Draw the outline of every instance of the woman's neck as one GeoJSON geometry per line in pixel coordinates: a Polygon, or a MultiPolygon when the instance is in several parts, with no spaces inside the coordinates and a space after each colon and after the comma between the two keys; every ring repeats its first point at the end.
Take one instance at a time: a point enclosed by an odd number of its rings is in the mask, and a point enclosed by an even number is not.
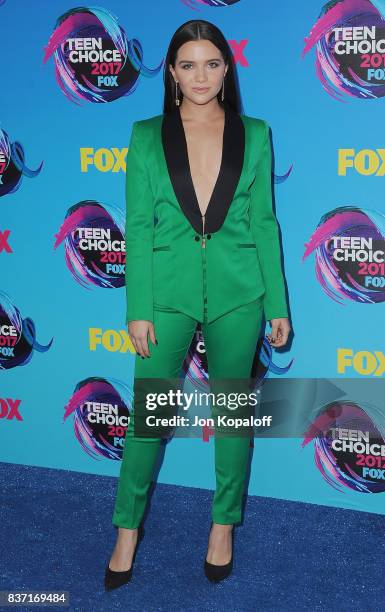
{"type": "Polygon", "coordinates": [[[180,106],[180,113],[183,120],[206,123],[207,122],[214,121],[224,115],[224,110],[219,104],[216,97],[206,104],[197,104],[192,102],[185,98],[183,100],[180,106]]]}

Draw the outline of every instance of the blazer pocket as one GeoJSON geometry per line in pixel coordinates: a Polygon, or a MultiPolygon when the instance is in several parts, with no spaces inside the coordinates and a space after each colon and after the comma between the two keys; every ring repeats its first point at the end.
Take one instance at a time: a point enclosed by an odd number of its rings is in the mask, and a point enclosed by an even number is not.
{"type": "Polygon", "coordinates": [[[264,284],[261,266],[257,247],[255,243],[236,243],[237,247],[234,252],[235,253],[234,262],[239,276],[244,278],[244,282],[247,286],[247,290],[259,291],[264,288],[264,284]]]}
{"type": "Polygon", "coordinates": [[[166,246],[161,246],[153,247],[153,251],[159,251],[170,250],[170,246],[168,245],[164,245],[166,246]]]}

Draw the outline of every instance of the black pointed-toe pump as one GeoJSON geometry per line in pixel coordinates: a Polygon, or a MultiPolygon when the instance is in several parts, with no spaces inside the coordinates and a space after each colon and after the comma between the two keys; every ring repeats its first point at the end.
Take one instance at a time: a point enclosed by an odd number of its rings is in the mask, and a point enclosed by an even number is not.
{"type": "Polygon", "coordinates": [[[144,537],[144,528],[142,524],[138,526],[138,537],[133,556],[131,566],[128,570],[124,571],[117,571],[111,570],[108,563],[105,570],[104,584],[106,592],[120,587],[127,583],[131,580],[134,562],[139,543],[144,537]]]}
{"type": "Polygon", "coordinates": [[[232,537],[232,553],[230,561],[224,565],[218,565],[210,563],[205,559],[204,564],[204,571],[207,578],[210,582],[216,583],[227,578],[231,574],[233,566],[233,559],[234,537],[234,526],[231,533],[232,537]]]}

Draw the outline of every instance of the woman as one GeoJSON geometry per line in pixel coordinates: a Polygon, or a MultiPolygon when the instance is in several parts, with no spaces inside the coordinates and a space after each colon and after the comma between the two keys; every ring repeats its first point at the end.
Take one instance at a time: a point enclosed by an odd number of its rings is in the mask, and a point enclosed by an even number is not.
{"type": "MultiPolygon", "coordinates": [[[[130,337],[136,350],[135,378],[177,378],[198,323],[202,326],[210,378],[249,378],[264,313],[272,328],[267,337],[273,347],[284,347],[290,330],[281,264],[277,222],[272,210],[271,183],[271,154],[268,124],[263,120],[241,115],[231,50],[219,29],[208,21],[192,20],[182,25],[172,37],[165,62],[165,97],[163,114],[134,123],[127,160],[126,179],[126,258],[127,320],[130,337]],[[230,352],[226,346],[229,337],[236,339],[230,352]]],[[[130,580],[137,542],[143,536],[142,519],[161,439],[136,436],[132,417],[127,430],[113,520],[119,531],[115,548],[105,574],[105,589],[117,588],[130,580]]],[[[204,569],[208,580],[218,581],[228,576],[232,568],[233,525],[239,523],[250,443],[249,437],[220,437],[215,435],[216,488],[212,511],[212,523],[204,569]]],[[[134,414],[138,412],[136,400],[134,414]]]]}

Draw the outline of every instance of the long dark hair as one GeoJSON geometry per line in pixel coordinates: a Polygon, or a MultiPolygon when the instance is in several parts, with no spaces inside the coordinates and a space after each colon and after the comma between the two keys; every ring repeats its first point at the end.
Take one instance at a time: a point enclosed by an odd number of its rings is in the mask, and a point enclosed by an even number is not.
{"type": "MultiPolygon", "coordinates": [[[[209,40],[219,49],[228,68],[225,78],[224,85],[224,103],[221,100],[221,89],[217,96],[218,102],[222,107],[226,104],[237,113],[241,113],[242,104],[240,98],[238,80],[231,49],[220,29],[212,23],[204,20],[190,20],[181,25],[175,32],[171,39],[165,60],[163,76],[165,89],[164,97],[163,112],[168,113],[175,109],[175,101],[176,87],[174,79],[169,68],[170,63],[175,68],[176,57],[178,49],[186,42],[204,39],[209,40]]],[[[183,94],[179,88],[178,93],[179,100],[183,100],[183,94]]]]}

